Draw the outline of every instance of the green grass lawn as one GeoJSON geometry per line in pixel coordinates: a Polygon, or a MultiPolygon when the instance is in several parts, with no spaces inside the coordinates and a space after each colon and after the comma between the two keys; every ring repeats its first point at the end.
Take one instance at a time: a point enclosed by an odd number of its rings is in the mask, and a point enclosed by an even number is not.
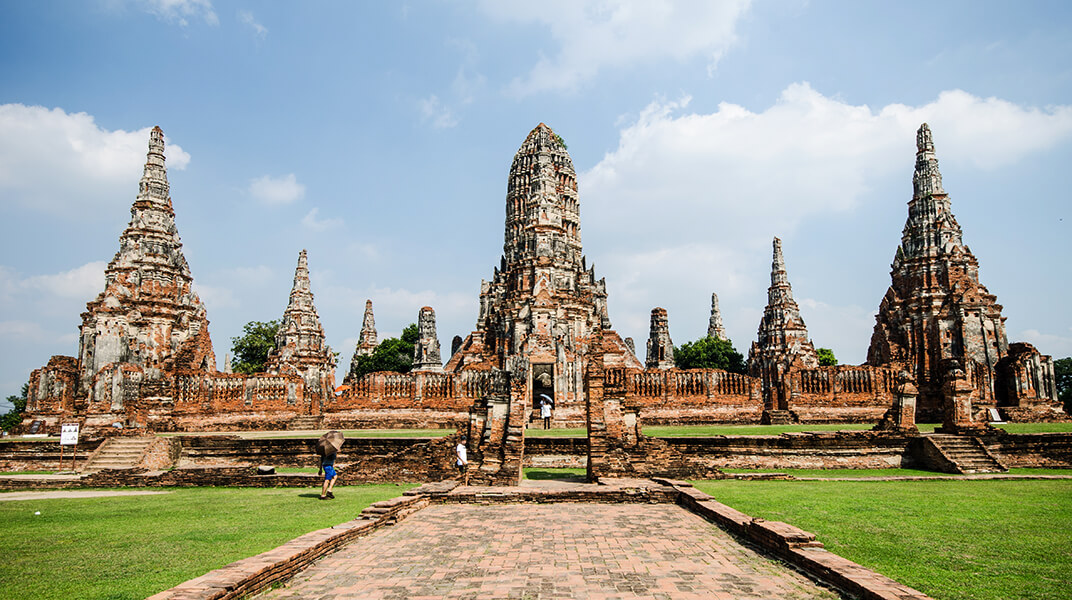
{"type": "MultiPolygon", "coordinates": [[[[965,477],[961,475],[957,475],[925,470],[897,468],[883,469],[732,469],[728,468],[721,471],[730,474],[768,473],[783,473],[800,478],[851,478],[860,479],[890,477],[965,477]]],[[[1072,469],[1013,468],[1008,474],[1021,475],[1072,476],[1072,469]]]]}
{"type": "Polygon", "coordinates": [[[937,480],[888,482],[778,481],[717,481],[695,482],[696,486],[724,503],[753,516],[787,522],[816,534],[829,550],[873,569],[940,600],[992,599],[997,600],[1038,600],[1070,597],[1069,584],[1072,580],[1072,481],[937,480]]]}
{"type": "Polygon", "coordinates": [[[370,503],[401,495],[412,484],[383,484],[337,487],[335,501],[318,501],[319,489],[271,488],[180,488],[161,495],[142,496],[10,501],[0,502],[0,520],[5,528],[0,540],[0,597],[34,599],[141,599],[242,558],[264,552],[305,533],[352,520],[370,503]]]}

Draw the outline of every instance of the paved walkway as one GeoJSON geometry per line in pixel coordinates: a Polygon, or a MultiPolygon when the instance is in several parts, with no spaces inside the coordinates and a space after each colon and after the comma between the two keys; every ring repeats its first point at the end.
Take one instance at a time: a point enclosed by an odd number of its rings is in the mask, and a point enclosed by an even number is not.
{"type": "Polygon", "coordinates": [[[668,600],[827,599],[840,598],[795,572],[740,545],[724,531],[674,504],[595,504],[559,503],[498,505],[445,504],[428,507],[393,526],[363,537],[295,576],[287,586],[257,597],[262,600],[305,599],[485,599],[668,600]]]}

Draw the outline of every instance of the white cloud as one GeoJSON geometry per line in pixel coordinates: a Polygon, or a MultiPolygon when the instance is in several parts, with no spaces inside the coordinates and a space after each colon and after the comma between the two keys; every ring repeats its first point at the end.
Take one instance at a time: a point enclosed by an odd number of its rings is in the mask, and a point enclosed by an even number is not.
{"type": "Polygon", "coordinates": [[[32,276],[24,280],[20,285],[24,288],[37,291],[57,297],[90,300],[105,289],[105,277],[104,273],[107,263],[103,261],[94,261],[71,270],[55,274],[32,276]]]}
{"type": "Polygon", "coordinates": [[[448,46],[461,52],[462,56],[460,64],[446,94],[447,99],[442,99],[437,93],[417,101],[422,121],[437,129],[454,128],[461,121],[457,113],[458,109],[472,104],[485,86],[487,78],[476,69],[478,54],[476,46],[472,41],[464,39],[452,39],[447,42],[448,46]]]}
{"type": "Polygon", "coordinates": [[[585,203],[615,217],[615,226],[639,232],[652,227],[695,228],[695,235],[681,235],[685,239],[703,239],[703,231],[731,244],[736,242],[769,243],[770,236],[792,230],[806,217],[852,208],[865,201],[876,182],[893,173],[902,174],[914,158],[915,129],[925,121],[932,125],[939,156],[971,161],[979,168],[1013,164],[1028,153],[1043,150],[1072,137],[1072,106],[1027,109],[1001,100],[979,98],[961,91],[944,92],[932,103],[918,107],[895,104],[875,110],[821,95],[805,82],[788,86],[774,105],[759,113],[725,102],[710,114],[686,113],[689,99],[652,103],[621,132],[619,146],[580,178],[585,203]],[[654,198],[659,200],[659,211],[646,210],[654,198]]]}
{"type": "MultiPolygon", "coordinates": [[[[646,334],[648,313],[656,305],[669,309],[672,331],[706,331],[705,307],[711,291],[719,292],[724,319],[732,340],[753,340],[758,319],[753,308],[764,303],[772,236],[785,238],[791,281],[794,275],[792,236],[805,223],[876,202],[888,202],[891,195],[906,202],[915,153],[915,131],[922,122],[930,123],[941,162],[976,169],[1006,167],[1072,139],[1072,106],[1023,107],[998,99],[977,97],[962,91],[943,92],[932,102],[919,106],[893,104],[878,108],[854,105],[819,93],[804,82],[788,86],[774,105],[757,112],[726,102],[710,113],[689,111],[689,98],[654,102],[622,127],[618,147],[578,178],[584,214],[600,216],[585,223],[587,248],[600,250],[589,257],[597,263],[597,276],[607,276],[611,316],[622,336],[646,334]]],[[[866,310],[848,306],[826,308],[817,304],[803,310],[817,343],[834,348],[846,361],[861,361],[873,322],[866,310]],[[854,316],[843,323],[820,315],[839,311],[854,316]]]]}
{"type": "Polygon", "coordinates": [[[527,76],[514,80],[509,89],[513,94],[522,95],[543,91],[568,91],[576,88],[606,68],[626,68],[635,64],[652,64],[662,60],[682,61],[698,56],[707,57],[709,72],[736,40],[735,26],[750,4],[748,0],[685,3],[668,0],[633,1],[627,0],[550,0],[526,3],[483,0],[479,6],[494,18],[546,25],[558,47],[554,57],[542,56],[527,76]]]}
{"type": "Polygon", "coordinates": [[[319,220],[317,217],[319,213],[319,208],[314,207],[302,218],[301,222],[304,227],[314,231],[323,231],[342,226],[345,222],[340,218],[330,218],[319,220]]]}
{"type": "Polygon", "coordinates": [[[305,186],[297,182],[295,174],[291,173],[277,179],[267,175],[251,180],[248,189],[249,194],[254,198],[267,205],[278,205],[289,204],[304,197],[305,191],[305,186]]]}
{"type": "Polygon", "coordinates": [[[423,121],[430,124],[434,128],[438,129],[451,128],[457,126],[459,122],[457,117],[450,108],[444,105],[437,96],[433,94],[426,98],[420,100],[418,104],[423,121]]]}
{"type": "MultiPolygon", "coordinates": [[[[138,182],[145,162],[151,126],[133,131],[103,129],[96,124],[93,116],[83,113],[68,114],[64,110],[17,104],[0,105],[0,199],[69,218],[79,218],[98,213],[114,214],[114,209],[131,203],[136,195],[138,182]]],[[[168,143],[165,152],[169,169],[183,169],[190,163],[190,155],[176,144],[168,143]]]]}
{"type": "Polygon", "coordinates": [[[240,22],[245,25],[251,28],[259,39],[265,39],[268,33],[268,29],[262,24],[257,21],[251,11],[239,11],[238,16],[240,22]]]}
{"type": "Polygon", "coordinates": [[[189,24],[188,19],[199,19],[210,25],[219,25],[219,20],[213,8],[211,0],[138,0],[137,2],[143,9],[164,21],[176,23],[184,27],[189,24]]]}
{"type": "Polygon", "coordinates": [[[23,341],[30,340],[39,341],[45,338],[44,334],[39,324],[31,321],[17,320],[0,321],[0,339],[10,339],[18,341],[23,341]]]}
{"type": "Polygon", "coordinates": [[[206,310],[211,314],[215,311],[227,308],[238,308],[241,304],[235,296],[231,287],[216,286],[194,281],[193,286],[193,290],[206,306],[206,310]]]}
{"type": "Polygon", "coordinates": [[[1070,328],[1067,335],[1058,335],[1041,333],[1038,330],[1030,329],[1022,331],[1019,336],[1009,335],[1009,342],[1022,340],[1031,343],[1044,355],[1052,355],[1055,359],[1068,356],[1072,356],[1072,328],[1070,328]]]}

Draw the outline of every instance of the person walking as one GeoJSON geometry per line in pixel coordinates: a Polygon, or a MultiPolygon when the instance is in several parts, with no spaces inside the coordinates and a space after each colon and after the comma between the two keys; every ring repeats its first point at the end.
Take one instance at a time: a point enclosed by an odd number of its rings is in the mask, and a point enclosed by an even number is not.
{"type": "Polygon", "coordinates": [[[467,467],[468,463],[467,456],[466,438],[462,437],[459,441],[456,447],[456,466],[459,472],[459,476],[463,479],[463,484],[467,486],[469,478],[467,467]]]}
{"type": "Polygon", "coordinates": [[[541,394],[540,409],[544,424],[544,429],[550,429],[550,421],[552,414],[552,401],[545,395],[541,394]]]}
{"type": "Polygon", "coordinates": [[[335,466],[337,455],[344,442],[344,435],[338,431],[330,431],[320,436],[315,445],[315,453],[320,457],[318,473],[323,472],[324,478],[319,499],[324,500],[334,499],[333,489],[337,480],[338,475],[335,466]]]}
{"type": "Polygon", "coordinates": [[[320,462],[321,468],[324,474],[324,481],[319,499],[322,500],[334,499],[333,489],[337,480],[338,475],[334,467],[334,464],[337,457],[337,453],[323,455],[320,462]]]}

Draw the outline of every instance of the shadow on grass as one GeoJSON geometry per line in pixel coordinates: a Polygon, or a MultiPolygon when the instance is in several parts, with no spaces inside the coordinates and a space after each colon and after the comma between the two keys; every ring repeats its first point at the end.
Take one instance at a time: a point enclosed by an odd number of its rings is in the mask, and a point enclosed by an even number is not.
{"type": "Polygon", "coordinates": [[[585,469],[547,468],[543,469],[537,468],[526,468],[524,471],[525,478],[531,480],[551,480],[578,483],[585,483],[587,480],[585,469]]]}

